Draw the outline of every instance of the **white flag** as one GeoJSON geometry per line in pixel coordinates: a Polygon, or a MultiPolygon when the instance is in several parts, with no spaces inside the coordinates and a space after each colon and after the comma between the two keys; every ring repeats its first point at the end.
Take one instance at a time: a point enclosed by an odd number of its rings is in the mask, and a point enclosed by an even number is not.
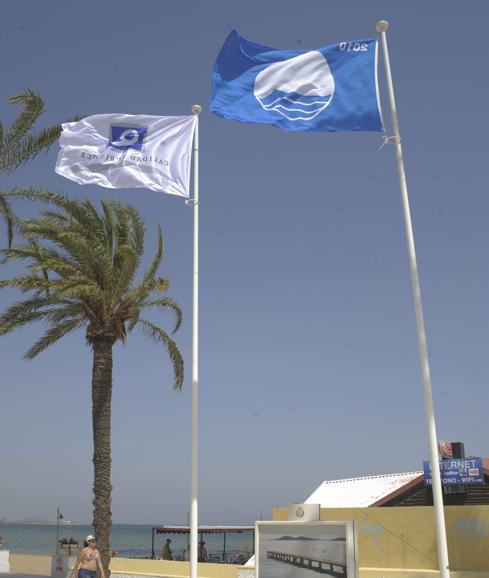
{"type": "Polygon", "coordinates": [[[101,114],[87,117],[78,122],[65,123],[60,138],[60,150],[55,169],[57,173],[80,184],[97,184],[104,187],[115,188],[125,188],[142,187],[189,198],[190,170],[193,134],[195,125],[195,116],[158,116],[115,114],[101,114]]]}

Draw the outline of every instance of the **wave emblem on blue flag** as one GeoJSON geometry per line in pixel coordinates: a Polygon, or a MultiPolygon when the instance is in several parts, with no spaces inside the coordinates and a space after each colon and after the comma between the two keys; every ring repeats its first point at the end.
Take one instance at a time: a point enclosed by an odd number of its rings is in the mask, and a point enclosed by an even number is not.
{"type": "Polygon", "coordinates": [[[334,93],[334,80],[325,57],[319,51],[311,51],[284,61],[273,63],[259,72],[255,79],[254,88],[254,95],[265,110],[273,110],[290,120],[310,120],[316,116],[329,105],[334,93]]]}
{"type": "Polygon", "coordinates": [[[278,50],[250,42],[233,30],[226,40],[214,64],[211,109],[218,116],[247,123],[270,124],[288,131],[383,131],[377,87],[377,43],[375,39],[339,43],[314,50],[278,50]]]}

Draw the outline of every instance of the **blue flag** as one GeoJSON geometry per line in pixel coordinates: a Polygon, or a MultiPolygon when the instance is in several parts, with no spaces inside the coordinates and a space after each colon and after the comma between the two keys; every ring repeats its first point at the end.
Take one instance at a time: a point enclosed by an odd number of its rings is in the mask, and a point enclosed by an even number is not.
{"type": "Polygon", "coordinates": [[[226,40],[214,64],[211,109],[216,115],[248,123],[270,124],[288,131],[382,131],[382,127],[377,84],[377,43],[375,39],[339,43],[315,50],[277,50],[249,42],[233,30],[226,40]]]}

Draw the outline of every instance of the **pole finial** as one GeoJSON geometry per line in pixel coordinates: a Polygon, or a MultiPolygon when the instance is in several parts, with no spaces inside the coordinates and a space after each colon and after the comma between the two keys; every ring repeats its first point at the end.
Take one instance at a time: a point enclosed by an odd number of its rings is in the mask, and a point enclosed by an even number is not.
{"type": "Polygon", "coordinates": [[[388,21],[384,20],[378,20],[376,24],[376,30],[379,32],[385,32],[388,28],[389,24],[388,21]]]}
{"type": "Polygon", "coordinates": [[[200,114],[202,111],[202,107],[203,106],[196,104],[192,106],[192,113],[196,114],[200,114]]]}

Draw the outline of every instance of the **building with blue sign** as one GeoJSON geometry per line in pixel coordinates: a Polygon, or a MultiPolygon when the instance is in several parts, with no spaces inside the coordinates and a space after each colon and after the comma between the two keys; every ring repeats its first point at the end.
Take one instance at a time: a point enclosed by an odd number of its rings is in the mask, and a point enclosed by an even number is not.
{"type": "MultiPolygon", "coordinates": [[[[433,497],[431,483],[431,471],[429,462],[425,462],[423,471],[361,477],[341,480],[324,481],[307,499],[307,503],[319,503],[322,508],[388,507],[405,506],[433,506],[433,497]]],[[[441,459],[441,469],[443,484],[444,505],[489,505],[489,460],[477,457],[441,459]]]]}
{"type": "MultiPolygon", "coordinates": [[[[458,458],[442,459],[440,463],[440,468],[441,480],[443,485],[456,485],[485,484],[482,458],[477,457],[471,458],[458,458]]],[[[423,461],[423,468],[424,476],[426,485],[432,485],[432,476],[431,465],[429,461],[423,461]]]]}

